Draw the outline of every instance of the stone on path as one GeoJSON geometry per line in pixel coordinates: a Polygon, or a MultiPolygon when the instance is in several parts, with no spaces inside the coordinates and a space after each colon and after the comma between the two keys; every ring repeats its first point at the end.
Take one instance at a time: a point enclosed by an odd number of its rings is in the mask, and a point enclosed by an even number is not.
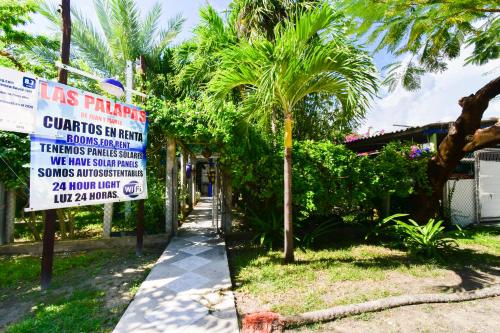
{"type": "Polygon", "coordinates": [[[231,333],[239,331],[238,324],[227,259],[224,240],[218,237],[211,223],[211,198],[203,198],[194,209],[180,229],[177,236],[173,238],[143,283],[113,332],[117,333],[134,332],[154,333],[158,332],[173,333],[183,332],[188,333],[231,333]]]}

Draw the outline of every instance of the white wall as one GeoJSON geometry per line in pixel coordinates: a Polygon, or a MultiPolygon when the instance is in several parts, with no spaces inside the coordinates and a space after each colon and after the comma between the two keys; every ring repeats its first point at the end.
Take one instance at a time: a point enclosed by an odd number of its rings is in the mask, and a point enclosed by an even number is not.
{"type": "Polygon", "coordinates": [[[493,220],[500,219],[500,162],[494,161],[480,160],[479,177],[479,197],[481,209],[480,213],[481,215],[481,220],[493,220]]]}

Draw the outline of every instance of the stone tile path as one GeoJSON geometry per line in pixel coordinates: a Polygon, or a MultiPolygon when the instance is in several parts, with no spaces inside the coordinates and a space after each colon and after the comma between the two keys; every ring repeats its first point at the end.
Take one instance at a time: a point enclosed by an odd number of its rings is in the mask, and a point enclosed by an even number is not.
{"type": "Polygon", "coordinates": [[[239,331],[234,299],[232,291],[224,240],[218,237],[211,223],[211,198],[203,198],[179,230],[178,235],[174,237],[143,283],[113,332],[118,333],[132,332],[163,333],[195,333],[199,332],[208,333],[235,333],[239,331]]]}

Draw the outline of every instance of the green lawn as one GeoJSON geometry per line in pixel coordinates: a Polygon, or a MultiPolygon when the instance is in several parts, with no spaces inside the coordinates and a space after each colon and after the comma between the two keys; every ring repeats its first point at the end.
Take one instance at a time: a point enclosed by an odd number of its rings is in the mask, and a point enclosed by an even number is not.
{"type": "Polygon", "coordinates": [[[456,252],[438,260],[427,260],[413,257],[402,251],[385,247],[341,240],[330,247],[316,250],[296,251],[296,264],[282,265],[282,253],[277,251],[269,251],[250,245],[233,249],[230,256],[233,275],[237,286],[236,290],[239,297],[251,299],[264,309],[272,310],[284,314],[294,314],[337,305],[363,301],[411,292],[425,292],[446,284],[448,279],[456,278],[466,268],[472,271],[490,272],[492,267],[500,265],[500,230],[479,228],[465,231],[464,236],[457,240],[460,246],[456,252]]]}
{"type": "Polygon", "coordinates": [[[34,332],[108,332],[112,330],[126,307],[128,302],[140,285],[161,252],[161,248],[146,249],[142,258],[136,258],[134,249],[115,249],[56,255],[54,263],[54,273],[51,288],[43,293],[39,288],[40,257],[26,256],[0,256],[0,302],[6,306],[0,308],[0,317],[7,317],[15,315],[18,319],[4,327],[0,318],[0,331],[5,328],[7,333],[34,332]]]}
{"type": "MultiPolygon", "coordinates": [[[[37,280],[40,275],[40,258],[32,256],[0,256],[0,267],[3,267],[0,271],[0,288],[18,287],[27,283],[31,283],[37,280]]],[[[54,275],[61,275],[70,270],[76,268],[84,269],[90,267],[94,270],[102,266],[116,255],[116,251],[108,250],[92,251],[74,254],[59,254],[55,256],[54,265],[54,275]]]]}
{"type": "Polygon", "coordinates": [[[103,311],[104,306],[103,302],[104,292],[95,290],[75,291],[71,296],[55,300],[49,304],[42,303],[36,306],[35,314],[28,317],[20,322],[9,327],[5,333],[50,332],[101,332],[110,330],[106,325],[111,319],[107,311],[103,311]]]}

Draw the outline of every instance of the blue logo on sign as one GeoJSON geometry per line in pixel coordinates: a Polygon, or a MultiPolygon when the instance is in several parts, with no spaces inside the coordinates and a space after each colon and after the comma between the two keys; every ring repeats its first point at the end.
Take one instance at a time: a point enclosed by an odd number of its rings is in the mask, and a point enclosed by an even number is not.
{"type": "Polygon", "coordinates": [[[27,77],[23,77],[23,85],[25,88],[34,89],[36,85],[36,80],[32,78],[27,77]]]}
{"type": "Polygon", "coordinates": [[[143,187],[136,181],[132,181],[130,182],[124,186],[123,191],[123,193],[131,198],[135,198],[139,196],[143,191],[143,187]]]}

